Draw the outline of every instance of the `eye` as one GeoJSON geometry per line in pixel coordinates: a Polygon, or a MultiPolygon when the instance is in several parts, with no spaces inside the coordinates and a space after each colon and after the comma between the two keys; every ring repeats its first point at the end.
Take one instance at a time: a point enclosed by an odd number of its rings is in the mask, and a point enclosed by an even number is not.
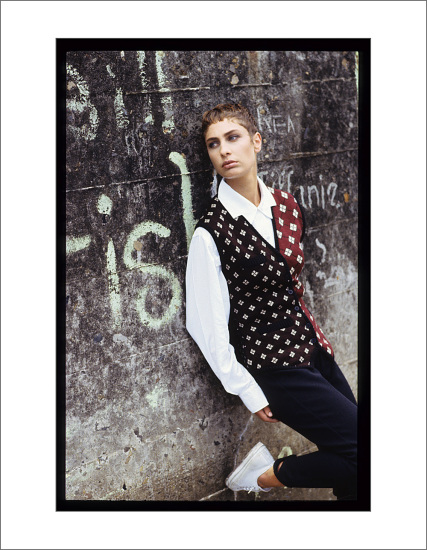
{"type": "Polygon", "coordinates": [[[217,146],[218,142],[213,141],[208,144],[208,148],[212,149],[213,148],[217,146]]]}
{"type": "Polygon", "coordinates": [[[237,135],[231,135],[230,137],[229,135],[229,140],[232,141],[233,141],[241,136],[237,135]]]}

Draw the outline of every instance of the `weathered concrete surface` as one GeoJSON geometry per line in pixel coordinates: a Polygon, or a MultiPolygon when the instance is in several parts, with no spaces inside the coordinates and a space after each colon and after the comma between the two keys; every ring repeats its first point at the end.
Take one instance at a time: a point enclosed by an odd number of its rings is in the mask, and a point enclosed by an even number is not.
{"type": "Polygon", "coordinates": [[[189,239],[208,199],[211,170],[200,136],[200,117],[205,110],[223,101],[239,101],[247,105],[256,116],[265,143],[259,158],[259,173],[267,184],[293,192],[305,208],[308,228],[305,243],[306,266],[302,276],[306,289],[306,301],[335,348],[336,356],[356,393],[357,387],[357,118],[355,52],[69,52],[67,59],[67,350],[66,498],[89,500],[333,500],[331,490],[298,489],[278,490],[258,495],[234,494],[224,487],[224,478],[256,441],[266,442],[275,457],[284,452],[307,453],[316,447],[286,426],[266,425],[249,413],[238,398],[225,392],[185,330],[185,270],[189,239]]]}

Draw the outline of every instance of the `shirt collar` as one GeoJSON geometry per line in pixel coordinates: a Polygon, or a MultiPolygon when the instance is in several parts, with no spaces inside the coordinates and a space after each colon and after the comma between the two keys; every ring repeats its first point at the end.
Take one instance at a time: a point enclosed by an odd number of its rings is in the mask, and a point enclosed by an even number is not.
{"type": "Polygon", "coordinates": [[[218,198],[220,201],[229,212],[233,218],[237,219],[238,216],[242,215],[252,224],[258,211],[259,211],[269,218],[273,219],[271,208],[276,206],[276,202],[272,194],[258,176],[258,181],[261,197],[261,201],[258,207],[256,206],[229,186],[223,178],[221,181],[218,192],[218,198]]]}

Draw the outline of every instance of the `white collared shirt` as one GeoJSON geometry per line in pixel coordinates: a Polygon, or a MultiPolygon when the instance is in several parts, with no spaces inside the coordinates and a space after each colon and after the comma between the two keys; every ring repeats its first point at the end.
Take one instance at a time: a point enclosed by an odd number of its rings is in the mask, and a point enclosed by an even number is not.
{"type": "MultiPolygon", "coordinates": [[[[230,312],[230,300],[227,284],[221,269],[221,261],[215,242],[208,231],[199,226],[194,233],[189,250],[186,277],[186,328],[201,350],[208,363],[228,393],[238,395],[249,410],[253,413],[265,407],[268,402],[263,392],[247,369],[237,361],[234,350],[229,341],[228,323],[230,312]]],[[[217,197],[231,215],[236,218],[241,215],[273,246],[275,246],[274,232],[271,207],[276,205],[275,199],[260,178],[258,178],[261,200],[258,207],[231,188],[223,179],[220,184],[217,197]]]]}

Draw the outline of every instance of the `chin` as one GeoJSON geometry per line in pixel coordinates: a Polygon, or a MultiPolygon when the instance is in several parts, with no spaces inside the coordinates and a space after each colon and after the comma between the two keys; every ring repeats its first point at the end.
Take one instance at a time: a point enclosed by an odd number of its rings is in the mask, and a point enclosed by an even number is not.
{"type": "Polygon", "coordinates": [[[225,179],[232,179],[238,177],[242,177],[244,174],[240,171],[235,170],[224,174],[220,177],[222,177],[225,179]]]}

